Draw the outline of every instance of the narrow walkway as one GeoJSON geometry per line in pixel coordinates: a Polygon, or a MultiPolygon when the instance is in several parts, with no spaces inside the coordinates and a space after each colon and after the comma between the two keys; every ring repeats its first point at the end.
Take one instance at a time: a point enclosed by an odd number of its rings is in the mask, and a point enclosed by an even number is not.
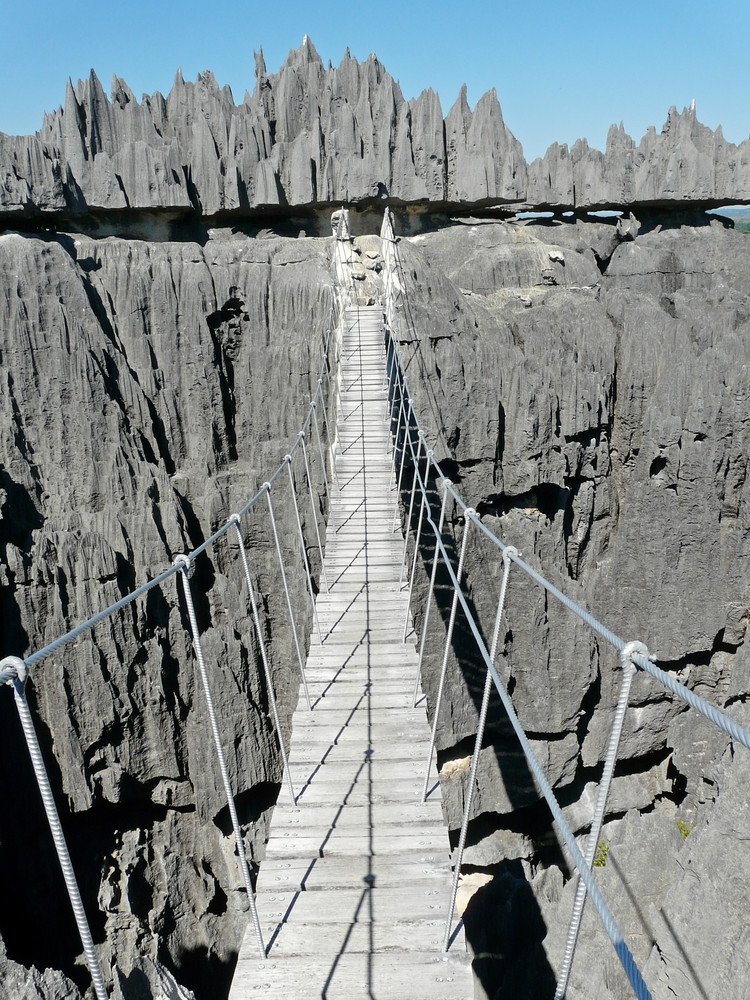
{"type": "Polygon", "coordinates": [[[436,786],[424,806],[419,803],[430,736],[423,704],[411,709],[417,662],[411,620],[406,644],[402,640],[408,593],[399,587],[403,546],[402,534],[392,532],[396,494],[390,459],[386,458],[388,432],[382,310],[372,307],[346,310],[343,343],[341,401],[336,466],[341,493],[333,487],[324,564],[330,590],[319,594],[316,604],[324,644],[314,631],[306,667],[313,712],[301,701],[293,720],[290,763],[298,804],[293,807],[284,786],[273,815],[272,830],[258,880],[257,904],[269,957],[259,958],[252,928],[245,934],[230,996],[234,1000],[262,995],[290,1000],[368,998],[402,1000],[469,1000],[473,996],[472,975],[461,932],[447,957],[440,952],[450,892],[449,842],[436,786]]]}

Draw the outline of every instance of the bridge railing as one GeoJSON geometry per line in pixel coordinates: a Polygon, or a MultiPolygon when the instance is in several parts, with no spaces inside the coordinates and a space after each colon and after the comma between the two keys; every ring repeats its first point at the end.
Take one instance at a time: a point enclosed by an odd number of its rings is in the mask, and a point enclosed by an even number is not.
{"type": "MultiPolygon", "coordinates": [[[[426,793],[457,610],[460,604],[486,674],[457,850],[452,895],[442,948],[448,950],[479,757],[484,735],[491,690],[496,689],[532,773],[548,805],[560,835],[568,849],[579,879],[565,950],[557,982],[555,1000],[564,998],[586,897],[590,897],[638,1000],[652,997],[619,928],[594,879],[593,866],[616,761],[633,677],[638,670],[645,672],[666,689],[724,731],[733,740],[750,749],[750,734],[715,706],[709,704],[657,666],[645,643],[635,641],[626,642],[575,602],[521,558],[517,549],[495,536],[456,491],[436,460],[422,428],[409,389],[402,352],[398,318],[406,309],[406,286],[391,214],[386,207],[381,233],[385,265],[384,294],[394,471],[398,468],[397,491],[401,496],[405,466],[411,471],[411,485],[405,525],[404,559],[407,555],[410,531],[414,531],[414,550],[408,587],[411,596],[423,532],[429,531],[435,542],[418,656],[421,668],[438,565],[442,563],[453,591],[440,678],[435,702],[430,753],[426,767],[423,801],[426,793]],[[620,692],[585,851],[580,848],[518,718],[497,668],[497,647],[511,567],[517,567],[618,652],[623,670],[620,692]],[[480,532],[502,560],[503,572],[489,650],[468,601],[463,571],[467,540],[471,532],[480,532]],[[454,569],[443,532],[446,504],[449,495],[464,518],[464,530],[457,565],[454,569]],[[442,502],[436,519],[428,480],[442,485],[442,502]]],[[[415,682],[415,699],[420,673],[415,682]]]]}
{"type": "Polygon", "coordinates": [[[339,320],[350,294],[347,284],[346,257],[349,241],[348,222],[343,211],[334,219],[331,268],[331,299],[319,378],[297,439],[273,473],[235,515],[192,551],[177,556],[163,572],[41,648],[24,657],[7,656],[0,661],[0,687],[10,685],[85,954],[97,1000],[107,1000],[107,991],[43,758],[27,698],[27,689],[34,666],[95,629],[99,624],[116,615],[157,588],[163,588],[171,578],[179,576],[196,660],[204,689],[214,745],[235,837],[239,873],[248,898],[250,914],[261,955],[266,955],[252,884],[222,745],[221,735],[194,607],[189,573],[194,560],[226,537],[234,537],[238,545],[269,700],[289,794],[295,800],[266,648],[265,632],[260,619],[251,570],[241,528],[243,519],[252,509],[266,507],[279,568],[306,702],[311,707],[306,681],[303,650],[295,620],[273,501],[274,488],[287,478],[291,490],[300,554],[318,636],[322,638],[315,610],[315,591],[299,505],[303,497],[296,480],[295,465],[307,481],[315,546],[319,548],[322,575],[323,553],[311,467],[311,451],[317,452],[325,491],[329,490],[327,469],[335,481],[335,470],[331,456],[338,401],[338,372],[341,340],[339,320]]]}

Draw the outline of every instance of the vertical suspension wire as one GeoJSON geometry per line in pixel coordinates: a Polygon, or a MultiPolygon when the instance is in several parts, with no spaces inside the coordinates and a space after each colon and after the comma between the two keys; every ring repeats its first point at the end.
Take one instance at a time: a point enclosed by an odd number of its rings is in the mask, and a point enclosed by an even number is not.
{"type": "Polygon", "coordinates": [[[313,424],[316,436],[323,475],[323,480],[329,511],[331,501],[330,488],[328,482],[327,470],[317,417],[316,410],[317,399],[313,404],[312,409],[313,424]]]}
{"type": "Polygon", "coordinates": [[[395,459],[398,439],[401,427],[401,423],[404,412],[404,395],[399,362],[393,338],[393,333],[389,324],[388,328],[388,341],[391,352],[391,384],[394,400],[397,392],[399,402],[395,430],[393,426],[393,415],[394,401],[389,399],[391,419],[386,444],[386,459],[390,451],[391,443],[393,444],[393,466],[395,471],[395,459]]]}
{"type": "MultiPolygon", "coordinates": [[[[410,436],[412,427],[411,422],[413,411],[413,405],[410,397],[408,401],[409,414],[408,419],[405,420],[402,431],[403,435],[403,440],[401,446],[401,454],[400,467],[396,490],[396,512],[394,517],[393,532],[397,531],[398,511],[405,462],[407,442],[410,436]]],[[[394,466],[395,464],[395,451],[394,449],[394,466]]]]}
{"type": "MultiPolygon", "coordinates": [[[[331,469],[333,481],[339,493],[341,489],[335,463],[335,457],[333,453],[333,446],[327,412],[328,403],[330,402],[330,386],[329,389],[329,396],[328,401],[324,400],[322,408],[326,437],[331,454],[331,469]]],[[[322,397],[322,379],[319,379],[318,385],[321,385],[321,399],[322,397]]]]}
{"type": "MultiPolygon", "coordinates": [[[[324,356],[323,365],[323,373],[327,381],[328,388],[327,393],[329,403],[332,393],[332,382],[329,370],[329,365],[328,358],[324,356]]],[[[322,393],[323,380],[322,375],[318,382],[321,387],[321,395],[322,393]]],[[[326,419],[326,425],[327,423],[327,417],[326,419]]]]}
{"type": "MultiPolygon", "coordinates": [[[[612,727],[585,853],[585,862],[588,869],[592,869],[599,840],[608,796],[616,762],[625,716],[627,712],[631,682],[637,670],[632,658],[638,653],[651,660],[651,654],[643,643],[635,641],[627,644],[620,653],[620,657],[623,674],[619,696],[612,727]]],[[[563,959],[557,982],[554,1000],[564,1000],[586,899],[586,886],[579,876],[574,906],[563,959]]]]}
{"type": "Polygon", "coordinates": [[[16,706],[43,805],[83,947],[97,1000],[108,1000],[108,996],[76,878],[40,747],[26,695],[26,684],[28,677],[28,667],[19,657],[5,657],[0,664],[0,670],[7,668],[16,675],[6,682],[12,687],[16,706]]]}
{"type": "MultiPolygon", "coordinates": [[[[328,392],[330,397],[331,387],[331,379],[329,371],[328,359],[326,356],[323,361],[323,372],[326,378],[328,385],[328,392]]],[[[322,386],[322,378],[318,381],[322,386]]]]}
{"type": "Polygon", "coordinates": [[[310,468],[306,446],[304,432],[302,432],[299,438],[302,448],[306,475],[308,484],[311,512],[317,540],[320,558],[321,570],[321,575],[325,588],[326,592],[329,590],[325,566],[323,550],[315,505],[312,480],[310,472],[310,468]]]}
{"type": "MultiPolygon", "coordinates": [[[[483,694],[470,770],[460,834],[457,847],[451,895],[443,943],[443,952],[447,952],[449,947],[452,921],[460,877],[476,778],[485,729],[493,680],[489,669],[487,667],[483,694]]],[[[511,555],[521,555],[514,547],[510,546],[503,551],[502,556],[504,567],[493,632],[490,653],[490,661],[495,664],[500,627],[504,609],[509,575],[512,563],[511,555]]]]}
{"type": "Polygon", "coordinates": [[[280,544],[271,494],[271,486],[269,482],[265,482],[262,487],[265,489],[270,518],[279,564],[290,620],[304,692],[308,709],[313,710],[307,683],[304,660],[299,641],[294,614],[292,606],[284,562],[280,544]]]}
{"type": "Polygon", "coordinates": [[[301,522],[297,500],[296,491],[292,469],[292,458],[289,453],[283,458],[287,466],[292,496],[305,571],[307,580],[308,590],[312,604],[313,615],[320,644],[323,645],[323,639],[317,612],[315,595],[312,583],[312,579],[301,522]]]}
{"type": "MultiPolygon", "coordinates": [[[[383,378],[384,388],[387,394],[387,399],[389,403],[392,383],[392,377],[390,367],[390,361],[391,345],[390,338],[386,337],[385,352],[385,365],[383,378]]],[[[384,417],[384,422],[389,423],[389,407],[386,406],[384,417]]]]}
{"type": "MultiPolygon", "coordinates": [[[[427,632],[432,600],[435,585],[439,553],[439,545],[436,539],[435,549],[433,557],[430,583],[426,601],[416,676],[413,700],[413,706],[416,706],[420,683],[422,666],[427,632]]],[[[438,534],[442,535],[448,492],[451,483],[450,479],[443,479],[442,484],[443,492],[438,527],[438,534]]]]}
{"type": "Polygon", "coordinates": [[[180,567],[180,575],[193,643],[194,651],[204,689],[213,739],[235,837],[240,870],[245,886],[250,907],[252,921],[261,956],[265,957],[266,951],[257,911],[249,869],[225,759],[207,671],[201,644],[188,574],[191,561],[188,555],[180,555],[174,560],[174,564],[180,567]]]}
{"type": "MultiPolygon", "coordinates": [[[[405,535],[404,548],[402,558],[402,567],[399,582],[399,590],[402,585],[408,546],[409,535],[411,528],[412,515],[417,482],[419,478],[419,467],[423,442],[423,438],[420,432],[416,458],[414,464],[410,503],[407,518],[405,524],[405,535]]],[[[398,515],[398,507],[396,513],[398,515]]]]}
{"type": "Polygon", "coordinates": [[[433,455],[432,450],[428,450],[426,456],[426,461],[424,477],[424,489],[421,493],[420,511],[418,521],[418,525],[415,540],[414,552],[408,588],[407,607],[404,623],[402,641],[405,642],[408,628],[408,624],[412,594],[418,559],[424,515],[425,507],[429,507],[429,502],[427,496],[427,489],[430,466],[433,455]]]}
{"type": "Polygon", "coordinates": [[[401,429],[402,421],[404,410],[403,396],[399,393],[399,403],[395,429],[394,431],[391,420],[391,428],[386,440],[386,450],[385,457],[388,458],[389,454],[393,453],[393,459],[391,466],[394,471],[397,443],[401,429]]]}
{"type": "Polygon", "coordinates": [[[268,661],[267,653],[248,561],[247,554],[240,526],[240,517],[237,513],[229,518],[228,523],[233,524],[235,528],[249,596],[256,634],[260,648],[267,689],[283,764],[284,773],[292,801],[296,806],[296,799],[278,712],[273,682],[268,661]]]}
{"type": "MultiPolygon", "coordinates": [[[[447,668],[448,657],[454,629],[458,602],[458,591],[454,587],[454,592],[448,628],[446,634],[446,639],[437,697],[434,712],[430,746],[421,801],[424,805],[426,800],[433,753],[435,745],[437,729],[447,668]]],[[[456,575],[457,587],[460,587],[467,542],[471,523],[471,516],[477,513],[471,508],[466,508],[464,530],[456,575]]]]}

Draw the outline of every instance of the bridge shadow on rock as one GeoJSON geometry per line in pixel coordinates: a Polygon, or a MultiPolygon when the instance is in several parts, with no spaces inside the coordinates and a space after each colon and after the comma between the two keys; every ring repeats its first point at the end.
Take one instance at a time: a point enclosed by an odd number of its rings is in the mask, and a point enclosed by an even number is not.
{"type": "Polygon", "coordinates": [[[465,934],[474,955],[473,970],[486,996],[499,999],[526,997],[543,998],[554,996],[555,976],[548,962],[541,943],[546,933],[546,927],[530,885],[525,877],[520,861],[506,861],[490,883],[476,890],[463,915],[465,934]]]}
{"type": "MultiPolygon", "coordinates": [[[[174,975],[178,982],[194,992],[197,1000],[209,1000],[228,996],[238,956],[238,950],[229,951],[221,957],[206,945],[183,950],[174,958],[167,955],[160,957],[166,967],[174,969],[174,975]]],[[[144,995],[144,1000],[151,1000],[152,993],[144,995]]]]}
{"type": "MultiPolygon", "coordinates": [[[[546,1000],[554,995],[555,977],[542,946],[547,929],[540,909],[518,858],[490,866],[494,871],[493,881],[476,893],[465,917],[466,942],[474,957],[474,970],[485,996],[494,1000],[515,1000],[520,995],[546,1000]]],[[[503,787],[498,789],[498,799],[505,795],[505,808],[469,824],[466,846],[469,850],[498,830],[514,831],[533,844],[535,858],[557,865],[566,877],[571,873],[554,831],[551,813],[537,788],[527,761],[498,696],[493,686],[482,749],[491,748],[503,787]]],[[[448,707],[453,700],[461,704],[467,697],[476,719],[481,706],[486,669],[464,611],[459,602],[453,629],[438,736],[438,768],[448,761],[474,753],[474,735],[451,740],[448,707]]],[[[423,689],[432,693],[431,710],[437,693],[437,672],[444,656],[444,638],[448,631],[455,591],[443,559],[439,559],[432,601],[444,625],[441,632],[432,616],[428,632],[442,637],[426,641],[424,662],[434,665],[429,673],[423,668],[423,689]]],[[[423,568],[422,585],[425,592],[414,595],[413,608],[416,635],[420,638],[425,614],[426,584],[430,578],[435,550],[434,534],[424,519],[417,557],[423,568]]],[[[406,518],[408,514],[414,479],[409,434],[416,454],[418,445],[416,425],[412,422],[399,441],[408,452],[399,496],[406,518]]],[[[449,517],[447,509],[442,541],[455,573],[459,561],[460,527],[457,517],[449,517]]],[[[470,579],[464,571],[462,591],[486,648],[491,646],[471,592],[470,579]]],[[[425,484],[431,519],[438,524],[442,497],[436,481],[429,477],[425,484]]],[[[410,538],[415,539],[419,522],[419,481],[410,524],[410,538]]],[[[457,463],[442,462],[443,471],[454,483],[459,479],[457,463]]],[[[394,429],[400,404],[397,397],[392,400],[394,429]]],[[[450,830],[452,848],[458,844],[458,829],[450,830]]],[[[462,869],[467,872],[478,868],[467,862],[462,869]]],[[[466,733],[477,723],[468,721],[466,733]]],[[[420,471],[424,476],[424,460],[420,460],[420,471]]],[[[408,557],[413,560],[413,544],[408,557]]]]}

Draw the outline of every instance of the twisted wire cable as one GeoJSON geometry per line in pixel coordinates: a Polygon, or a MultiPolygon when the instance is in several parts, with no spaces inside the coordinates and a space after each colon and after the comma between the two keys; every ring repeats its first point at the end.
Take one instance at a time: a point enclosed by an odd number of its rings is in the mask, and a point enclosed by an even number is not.
{"type": "Polygon", "coordinates": [[[9,657],[0,662],[3,673],[12,675],[4,682],[12,686],[16,706],[50,829],[69,898],[79,932],[97,1000],[109,1000],[85,911],[41,751],[26,696],[25,687],[28,669],[20,658],[9,657]]]}
{"type": "MultiPolygon", "coordinates": [[[[485,681],[466,794],[459,840],[456,850],[454,872],[450,901],[443,943],[443,951],[448,952],[452,920],[461,872],[480,754],[484,736],[492,686],[492,677],[488,669],[485,676],[485,681]]],[[[506,597],[511,562],[508,556],[510,546],[503,555],[504,568],[497,608],[490,652],[491,661],[495,663],[499,633],[506,597]]]]}
{"type": "Polygon", "coordinates": [[[204,690],[212,735],[233,828],[239,861],[238,868],[243,879],[250,907],[251,916],[261,956],[265,957],[265,947],[257,911],[253,889],[238,818],[222,745],[220,733],[197,624],[188,574],[190,560],[188,556],[180,555],[175,562],[181,573],[182,587],[192,636],[194,651],[204,690]]]}
{"type": "MultiPolygon", "coordinates": [[[[592,870],[601,831],[605,809],[613,775],[628,703],[632,679],[636,672],[633,657],[637,652],[649,657],[648,649],[641,643],[634,642],[627,645],[620,655],[623,672],[621,687],[609,740],[602,777],[599,784],[598,794],[586,847],[585,860],[588,870],[592,870]]],[[[563,960],[557,982],[554,1000],[564,1000],[586,898],[586,890],[579,878],[563,960]]]]}
{"type": "Polygon", "coordinates": [[[240,554],[248,590],[257,637],[261,652],[262,661],[273,718],[283,764],[283,768],[292,802],[296,805],[296,797],[293,785],[276,702],[274,687],[267,655],[266,646],[261,624],[244,541],[240,527],[240,518],[234,514],[230,520],[234,525],[240,550],[240,554]]]}

